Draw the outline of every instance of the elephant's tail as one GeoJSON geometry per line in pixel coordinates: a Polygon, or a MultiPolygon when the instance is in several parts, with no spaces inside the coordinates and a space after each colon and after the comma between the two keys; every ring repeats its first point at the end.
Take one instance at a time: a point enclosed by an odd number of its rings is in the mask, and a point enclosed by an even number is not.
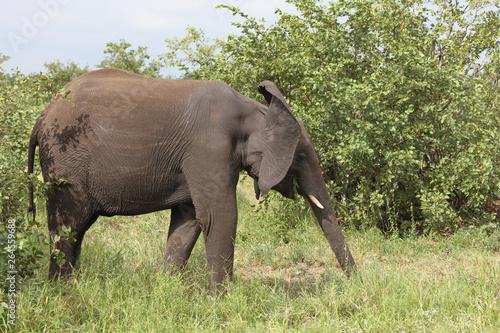
{"type": "MultiPolygon", "coordinates": [[[[28,173],[27,171],[28,176],[32,174],[34,170],[34,162],[36,147],[38,144],[38,134],[39,124],[38,120],[32,131],[30,138],[28,152],[28,173]]],[[[28,212],[33,212],[33,220],[35,220],[36,212],[36,208],[34,204],[34,197],[33,182],[29,180],[29,205],[28,212]]]]}

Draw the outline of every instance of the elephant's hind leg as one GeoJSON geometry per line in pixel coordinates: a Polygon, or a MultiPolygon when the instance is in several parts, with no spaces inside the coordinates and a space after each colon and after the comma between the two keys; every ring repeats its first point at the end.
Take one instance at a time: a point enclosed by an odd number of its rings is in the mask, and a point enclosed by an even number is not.
{"type": "Polygon", "coordinates": [[[176,207],[171,210],[171,219],[168,236],[167,243],[162,265],[164,272],[169,271],[173,274],[178,272],[184,268],[188,260],[196,242],[201,232],[201,229],[197,220],[193,204],[183,204],[176,207]]]}
{"type": "Polygon", "coordinates": [[[73,188],[65,187],[48,198],[47,205],[47,213],[48,225],[52,243],[49,272],[49,279],[56,279],[62,276],[66,276],[71,274],[78,258],[80,254],[82,241],[85,233],[98,216],[92,212],[88,201],[84,199],[84,195],[76,192],[73,188]]]}
{"type": "Polygon", "coordinates": [[[81,252],[82,243],[86,232],[91,225],[97,220],[98,216],[98,214],[94,214],[87,223],[85,223],[87,227],[76,234],[74,238],[76,240],[74,246],[73,250],[72,263],[71,263],[73,267],[75,267],[78,259],[79,259],[81,252]]]}

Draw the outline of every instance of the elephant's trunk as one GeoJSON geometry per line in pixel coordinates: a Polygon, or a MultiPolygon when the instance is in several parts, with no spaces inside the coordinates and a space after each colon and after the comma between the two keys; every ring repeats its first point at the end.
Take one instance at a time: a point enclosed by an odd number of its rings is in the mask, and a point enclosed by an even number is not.
{"type": "Polygon", "coordinates": [[[307,193],[304,197],[311,207],[319,223],[322,230],[342,268],[348,277],[353,273],[356,272],[356,265],[349,249],[346,243],[338,222],[325,184],[319,187],[319,193],[307,193]]]}

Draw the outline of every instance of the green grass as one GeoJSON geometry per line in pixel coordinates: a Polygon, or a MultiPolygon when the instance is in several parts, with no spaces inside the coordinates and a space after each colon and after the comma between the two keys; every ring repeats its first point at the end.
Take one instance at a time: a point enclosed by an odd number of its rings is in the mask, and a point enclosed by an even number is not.
{"type": "Polygon", "coordinates": [[[81,272],[78,277],[52,284],[46,283],[47,267],[37,273],[36,282],[18,294],[17,331],[28,332],[197,332],[201,331],[262,332],[300,331],[313,332],[500,332],[500,230],[461,230],[451,237],[411,237],[403,239],[387,239],[377,230],[349,231],[345,233],[359,269],[359,276],[349,280],[345,278],[311,214],[296,216],[296,227],[288,231],[284,243],[282,222],[273,217],[273,211],[250,214],[250,196],[244,188],[239,197],[240,215],[236,245],[235,282],[228,284],[228,296],[219,300],[210,299],[207,290],[203,242],[200,238],[184,273],[178,276],[163,275],[157,271],[165,244],[168,227],[168,213],[164,212],[135,217],[101,218],[89,231],[82,250],[81,272]]]}

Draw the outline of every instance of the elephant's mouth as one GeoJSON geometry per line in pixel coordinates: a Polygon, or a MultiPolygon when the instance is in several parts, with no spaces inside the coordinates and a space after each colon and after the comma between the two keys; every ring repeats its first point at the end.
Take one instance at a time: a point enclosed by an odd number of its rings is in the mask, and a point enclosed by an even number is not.
{"type": "Polygon", "coordinates": [[[285,197],[291,199],[295,199],[295,194],[294,177],[289,175],[286,175],[282,181],[273,187],[273,189],[277,191],[285,197]]]}

